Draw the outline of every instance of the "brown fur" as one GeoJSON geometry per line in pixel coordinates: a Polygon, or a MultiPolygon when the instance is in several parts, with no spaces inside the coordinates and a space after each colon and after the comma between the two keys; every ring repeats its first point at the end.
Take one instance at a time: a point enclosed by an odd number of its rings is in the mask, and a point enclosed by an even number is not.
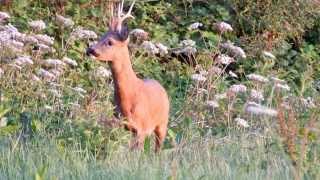
{"type": "MultiPolygon", "coordinates": [[[[156,136],[156,151],[159,151],[166,135],[169,115],[169,100],[165,90],[156,80],[143,80],[138,78],[133,70],[129,55],[128,44],[129,40],[121,41],[114,35],[118,32],[111,31],[115,28],[110,28],[111,30],[95,45],[89,48],[87,52],[91,55],[94,55],[97,60],[108,62],[111,68],[114,81],[115,99],[116,107],[126,119],[126,128],[132,132],[133,132],[135,137],[131,143],[131,148],[142,148],[145,137],[150,135],[154,132],[156,136]]],[[[115,21],[111,24],[117,24],[115,21]]]]}

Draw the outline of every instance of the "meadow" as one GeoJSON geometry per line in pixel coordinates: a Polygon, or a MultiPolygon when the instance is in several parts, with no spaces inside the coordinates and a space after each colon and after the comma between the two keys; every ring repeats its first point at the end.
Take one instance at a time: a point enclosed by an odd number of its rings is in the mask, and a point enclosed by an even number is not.
{"type": "MultiPolygon", "coordinates": [[[[107,30],[110,14],[109,1],[95,0],[55,0],[0,0],[0,179],[53,179],[253,179],[320,179],[320,10],[320,3],[316,0],[287,1],[217,0],[151,0],[137,1],[133,10],[134,19],[127,22],[131,32],[129,47],[134,70],[140,78],[152,78],[158,80],[167,90],[170,100],[170,119],[166,139],[160,153],[154,153],[154,136],[147,138],[143,150],[130,151],[129,144],[132,134],[115,123],[113,97],[114,90],[112,75],[107,63],[98,62],[86,55],[86,49],[97,41],[107,30]]],[[[124,3],[127,10],[131,1],[124,3]]]]}

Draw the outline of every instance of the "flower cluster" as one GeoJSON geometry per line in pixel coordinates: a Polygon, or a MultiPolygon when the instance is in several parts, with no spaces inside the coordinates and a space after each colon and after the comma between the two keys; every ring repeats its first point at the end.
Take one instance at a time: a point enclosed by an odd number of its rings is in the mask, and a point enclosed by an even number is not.
{"type": "Polygon", "coordinates": [[[250,92],[250,98],[253,100],[259,101],[263,101],[264,99],[263,92],[256,90],[252,89],[250,92]]]}
{"type": "Polygon", "coordinates": [[[278,112],[275,110],[261,105],[254,102],[248,102],[245,107],[245,109],[246,113],[254,115],[261,115],[270,116],[272,117],[277,116],[278,112]]]}
{"type": "Polygon", "coordinates": [[[274,88],[279,91],[290,91],[291,88],[289,86],[285,81],[275,77],[272,77],[270,78],[271,80],[274,84],[274,88]]]}
{"type": "Polygon", "coordinates": [[[225,42],[227,43],[223,43],[220,45],[223,49],[227,50],[228,53],[230,53],[230,55],[238,58],[244,58],[242,59],[246,58],[246,54],[243,49],[237,46],[236,46],[230,42],[225,42]]]}
{"type": "Polygon", "coordinates": [[[64,62],[58,59],[47,59],[42,61],[42,65],[47,68],[64,68],[66,65],[64,62]]]}
{"type": "Polygon", "coordinates": [[[61,60],[66,64],[67,64],[72,67],[77,67],[78,65],[78,63],[74,60],[67,57],[65,57],[61,60]]]}
{"type": "Polygon", "coordinates": [[[232,26],[229,24],[225,22],[219,22],[214,24],[215,28],[219,33],[232,32],[233,30],[232,26]]]}
{"type": "Polygon", "coordinates": [[[44,21],[40,20],[38,20],[34,21],[28,22],[29,26],[35,31],[40,31],[45,29],[46,27],[46,23],[45,25],[44,21]]]}
{"type": "Polygon", "coordinates": [[[102,66],[98,67],[95,73],[95,76],[98,78],[107,78],[111,77],[112,74],[109,70],[102,66]]]}
{"type": "Polygon", "coordinates": [[[189,31],[196,30],[203,26],[203,24],[199,22],[194,22],[196,23],[192,23],[188,28],[189,31]]]}
{"type": "Polygon", "coordinates": [[[243,119],[238,117],[239,118],[235,118],[234,121],[240,126],[246,128],[250,127],[247,121],[243,119]]]}
{"type": "Polygon", "coordinates": [[[150,41],[144,41],[141,46],[145,51],[146,49],[146,53],[147,51],[150,55],[154,55],[159,53],[159,49],[157,48],[155,44],[150,41]]]}
{"type": "Polygon", "coordinates": [[[234,58],[227,56],[229,55],[222,54],[220,55],[218,55],[216,59],[215,59],[217,63],[224,65],[228,65],[234,62],[235,62],[234,58]]]}
{"type": "Polygon", "coordinates": [[[56,17],[56,21],[57,23],[60,27],[69,28],[75,25],[74,24],[74,23],[72,19],[68,18],[62,16],[57,14],[56,17]]]}
{"type": "Polygon", "coordinates": [[[93,39],[97,39],[98,36],[97,35],[94,31],[88,30],[86,30],[81,27],[77,27],[71,34],[70,37],[70,41],[83,40],[93,39]]]}
{"type": "Polygon", "coordinates": [[[54,38],[44,34],[37,34],[33,36],[34,38],[38,40],[40,44],[44,44],[45,45],[50,46],[54,44],[54,38]]]}
{"type": "Polygon", "coordinates": [[[188,39],[190,40],[184,40],[179,43],[179,48],[178,48],[173,52],[176,54],[184,54],[191,55],[196,53],[197,51],[196,46],[195,48],[196,43],[195,41],[188,39]]]}
{"type": "Polygon", "coordinates": [[[30,56],[23,56],[16,58],[13,63],[17,65],[18,66],[22,67],[28,65],[33,65],[34,63],[30,56]]]}
{"type": "Polygon", "coordinates": [[[192,74],[191,77],[192,80],[196,82],[202,82],[206,81],[207,78],[203,75],[201,74],[192,74]]]}
{"type": "Polygon", "coordinates": [[[268,83],[269,82],[268,78],[265,77],[257,74],[249,74],[247,77],[248,79],[254,82],[259,83],[268,83]]]}
{"type": "Polygon", "coordinates": [[[1,12],[0,10],[0,24],[4,22],[5,21],[10,18],[10,15],[5,12],[1,12]]]}
{"type": "Polygon", "coordinates": [[[141,46],[148,54],[153,55],[160,54],[160,56],[164,56],[168,54],[169,52],[168,47],[162,44],[163,43],[158,43],[154,44],[153,42],[149,41],[144,41],[141,46]]]}
{"type": "Polygon", "coordinates": [[[228,89],[228,93],[234,94],[245,93],[247,91],[247,87],[245,85],[241,84],[236,84],[238,85],[233,85],[228,89]]]}
{"type": "Polygon", "coordinates": [[[130,32],[130,36],[131,35],[140,40],[147,40],[149,36],[149,33],[142,29],[134,29],[130,32]]]}

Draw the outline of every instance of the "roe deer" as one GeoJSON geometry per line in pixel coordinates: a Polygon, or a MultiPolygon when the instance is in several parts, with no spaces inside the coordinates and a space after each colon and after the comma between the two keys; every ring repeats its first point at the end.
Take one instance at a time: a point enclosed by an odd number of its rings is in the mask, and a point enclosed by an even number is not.
{"type": "Polygon", "coordinates": [[[100,61],[108,62],[111,69],[114,82],[115,96],[115,102],[116,108],[126,119],[125,128],[134,133],[134,138],[131,143],[131,149],[136,148],[142,149],[145,137],[150,135],[154,132],[156,136],[156,143],[155,152],[159,151],[166,135],[169,115],[169,100],[165,90],[157,81],[149,79],[145,80],[139,79],[133,70],[128,47],[129,39],[129,34],[128,29],[124,23],[127,18],[134,18],[131,14],[135,1],[132,4],[127,14],[123,14],[123,6],[124,0],[119,6],[117,14],[113,16],[113,8],[108,32],[102,37],[98,43],[92,46],[87,49],[87,54],[100,61]]]}

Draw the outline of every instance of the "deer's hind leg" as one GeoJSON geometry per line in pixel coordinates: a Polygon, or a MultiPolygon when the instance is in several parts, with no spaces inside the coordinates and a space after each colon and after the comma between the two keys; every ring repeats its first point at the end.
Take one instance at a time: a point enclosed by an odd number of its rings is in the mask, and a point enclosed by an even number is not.
{"type": "Polygon", "coordinates": [[[132,140],[131,139],[130,148],[131,150],[135,150],[136,149],[141,150],[143,148],[144,142],[146,135],[145,133],[137,131],[135,131],[134,134],[134,136],[132,140]]]}
{"type": "Polygon", "coordinates": [[[167,131],[167,126],[157,126],[154,131],[156,140],[155,148],[155,152],[159,152],[161,149],[161,147],[165,139],[165,138],[167,131]]]}

